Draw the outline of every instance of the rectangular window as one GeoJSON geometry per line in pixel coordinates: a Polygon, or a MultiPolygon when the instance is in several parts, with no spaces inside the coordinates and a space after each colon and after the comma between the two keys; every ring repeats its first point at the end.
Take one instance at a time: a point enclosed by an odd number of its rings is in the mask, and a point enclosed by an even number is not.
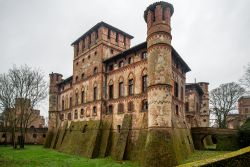
{"type": "Polygon", "coordinates": [[[64,110],[64,100],[62,100],[62,110],[64,110]]]}
{"type": "Polygon", "coordinates": [[[147,90],[147,75],[146,75],[142,77],[142,91],[144,94],[147,90]]]}
{"type": "Polygon", "coordinates": [[[113,70],[113,64],[111,64],[110,66],[109,64],[108,70],[111,71],[113,70]]]}
{"type": "Polygon", "coordinates": [[[120,82],[119,85],[119,97],[125,96],[124,95],[124,86],[123,82],[120,82]]]}
{"type": "Polygon", "coordinates": [[[69,104],[70,102],[69,106],[71,109],[72,105],[72,97],[70,97],[70,101],[69,104]]]}
{"type": "Polygon", "coordinates": [[[75,98],[75,106],[79,105],[78,104],[78,93],[76,93],[75,98]]]}
{"type": "Polygon", "coordinates": [[[188,112],[189,112],[189,103],[187,101],[185,104],[185,111],[188,112]]]}
{"type": "Polygon", "coordinates": [[[132,62],[132,57],[129,57],[128,60],[128,64],[131,64],[132,62]]]}
{"type": "Polygon", "coordinates": [[[185,101],[184,100],[184,90],[182,86],[181,88],[181,100],[185,101]]]}
{"type": "Polygon", "coordinates": [[[133,79],[130,79],[129,82],[129,90],[128,94],[131,95],[135,94],[134,93],[133,88],[134,90],[133,85],[133,79]]]}
{"type": "Polygon", "coordinates": [[[94,87],[93,97],[94,101],[97,100],[97,87],[94,87]]]}
{"type": "Polygon", "coordinates": [[[109,85],[109,99],[113,99],[113,85],[109,85]]]}
{"type": "Polygon", "coordinates": [[[116,33],[116,42],[118,42],[118,33],[116,33]]]}
{"type": "Polygon", "coordinates": [[[174,82],[174,96],[177,97],[178,97],[179,92],[178,87],[178,83],[176,82],[174,82]]]}

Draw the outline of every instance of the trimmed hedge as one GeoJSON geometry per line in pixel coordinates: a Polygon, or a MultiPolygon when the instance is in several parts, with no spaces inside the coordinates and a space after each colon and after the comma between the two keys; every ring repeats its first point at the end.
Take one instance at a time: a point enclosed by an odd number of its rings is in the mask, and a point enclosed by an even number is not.
{"type": "Polygon", "coordinates": [[[244,124],[239,128],[238,133],[239,140],[239,144],[241,148],[245,147],[250,146],[250,118],[248,118],[244,124]]]}
{"type": "Polygon", "coordinates": [[[250,160],[250,146],[245,148],[232,152],[226,154],[213,157],[203,160],[193,162],[177,166],[180,167],[201,167],[199,166],[206,167],[245,167],[249,166],[250,160]]]}

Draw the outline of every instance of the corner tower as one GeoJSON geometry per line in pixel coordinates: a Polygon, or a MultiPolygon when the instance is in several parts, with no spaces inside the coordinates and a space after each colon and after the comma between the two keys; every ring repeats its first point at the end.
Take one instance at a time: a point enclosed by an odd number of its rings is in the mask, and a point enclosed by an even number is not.
{"type": "Polygon", "coordinates": [[[172,53],[171,38],[172,40],[171,32],[170,19],[174,11],[172,4],[166,2],[157,2],[151,5],[145,10],[144,14],[144,18],[147,24],[147,42],[148,64],[148,75],[149,79],[148,84],[148,134],[145,149],[145,160],[144,166],[155,166],[159,167],[164,166],[173,166],[177,165],[177,162],[174,150],[173,144],[172,131],[173,131],[171,122],[172,116],[172,96],[171,92],[172,86],[172,53]]]}

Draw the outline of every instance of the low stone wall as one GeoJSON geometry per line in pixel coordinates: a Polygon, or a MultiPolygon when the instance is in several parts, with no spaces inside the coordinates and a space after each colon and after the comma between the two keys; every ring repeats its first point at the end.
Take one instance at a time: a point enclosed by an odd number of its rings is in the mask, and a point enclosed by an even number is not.
{"type": "Polygon", "coordinates": [[[177,166],[180,167],[219,167],[245,167],[249,166],[250,160],[250,146],[236,151],[222,155],[221,155],[214,157],[209,158],[205,160],[196,161],[194,162],[181,165],[177,166]]]}
{"type": "MultiPolygon", "coordinates": [[[[48,129],[46,128],[29,128],[26,133],[25,136],[25,144],[44,144],[48,129]]],[[[2,130],[1,132],[0,130],[0,144],[11,144],[12,142],[12,133],[7,129],[2,130]]],[[[20,131],[19,133],[17,129],[15,136],[16,136],[16,142],[18,142],[18,136],[20,136],[20,131]]]]}

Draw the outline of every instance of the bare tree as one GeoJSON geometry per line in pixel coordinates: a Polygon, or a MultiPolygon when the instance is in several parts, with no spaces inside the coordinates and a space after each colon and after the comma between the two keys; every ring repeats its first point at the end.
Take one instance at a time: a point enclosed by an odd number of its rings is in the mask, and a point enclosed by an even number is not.
{"type": "Polygon", "coordinates": [[[15,146],[15,132],[17,127],[18,127],[20,134],[19,142],[22,149],[24,146],[24,140],[25,134],[27,130],[28,125],[34,116],[35,112],[36,111],[32,109],[35,107],[43,100],[47,97],[48,85],[44,78],[44,76],[39,69],[32,69],[26,65],[19,67],[14,66],[7,74],[2,74],[0,77],[0,105],[4,110],[10,118],[9,119],[10,123],[9,124],[12,128],[14,143],[15,146]]]}
{"type": "Polygon", "coordinates": [[[213,89],[210,93],[210,101],[211,107],[210,109],[215,116],[216,118],[216,124],[221,128],[225,128],[227,127],[226,118],[230,111],[236,109],[236,105],[238,98],[242,96],[244,94],[245,90],[245,89],[238,84],[234,82],[230,82],[232,83],[221,84],[218,88],[213,89]]]}
{"type": "Polygon", "coordinates": [[[245,87],[246,87],[250,94],[250,64],[249,62],[246,68],[246,70],[243,76],[240,80],[241,84],[245,87]]]}

